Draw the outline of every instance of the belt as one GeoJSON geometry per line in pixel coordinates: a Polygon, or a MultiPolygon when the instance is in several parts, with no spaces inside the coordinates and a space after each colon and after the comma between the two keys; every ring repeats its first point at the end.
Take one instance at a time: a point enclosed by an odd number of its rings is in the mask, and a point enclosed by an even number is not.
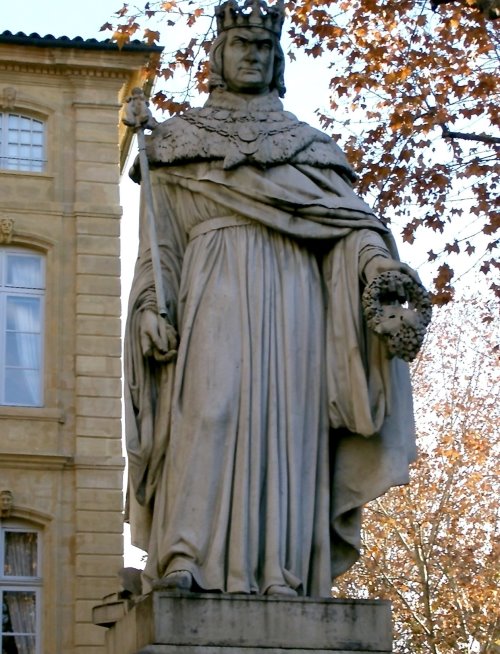
{"type": "Polygon", "coordinates": [[[210,219],[194,226],[189,233],[189,241],[201,235],[212,231],[229,227],[248,225],[252,224],[253,221],[242,218],[236,215],[230,216],[223,216],[210,219]]]}

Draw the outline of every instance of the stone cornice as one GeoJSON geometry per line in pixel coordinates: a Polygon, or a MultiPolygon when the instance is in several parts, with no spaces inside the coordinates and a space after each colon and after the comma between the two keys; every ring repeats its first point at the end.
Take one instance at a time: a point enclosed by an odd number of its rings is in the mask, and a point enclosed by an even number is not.
{"type": "Polygon", "coordinates": [[[42,75],[49,75],[57,77],[79,77],[108,80],[121,80],[129,75],[130,71],[124,68],[97,69],[99,68],[91,66],[77,66],[61,63],[56,63],[52,64],[44,62],[20,62],[0,61],[0,70],[4,72],[24,73],[42,75]]]}
{"type": "Polygon", "coordinates": [[[71,39],[64,37],[58,39],[51,36],[41,37],[37,34],[27,36],[22,33],[13,35],[9,32],[0,33],[0,70],[21,73],[32,73],[55,76],[100,79],[118,79],[122,80],[149,63],[155,65],[159,59],[162,49],[158,46],[150,46],[137,42],[119,49],[117,45],[109,41],[99,42],[95,40],[71,39]]]}
{"type": "Polygon", "coordinates": [[[25,520],[43,528],[52,521],[54,516],[48,513],[40,511],[29,506],[14,504],[12,508],[12,511],[7,520],[25,520]]]}
{"type": "Polygon", "coordinates": [[[76,469],[83,470],[94,470],[99,469],[124,471],[125,466],[125,459],[122,457],[104,457],[106,458],[89,456],[78,456],[73,459],[73,464],[76,469]]]}
{"type": "Polygon", "coordinates": [[[69,455],[49,453],[7,452],[0,451],[0,469],[47,470],[75,469],[82,470],[108,470],[123,471],[125,466],[125,459],[122,457],[106,457],[80,456],[74,457],[69,455]]]}
{"type": "Polygon", "coordinates": [[[2,405],[0,408],[0,421],[5,420],[38,421],[45,422],[57,422],[61,424],[65,423],[65,417],[63,412],[59,409],[55,408],[6,406],[2,405]]]}
{"type": "Polygon", "coordinates": [[[22,453],[18,452],[12,453],[0,452],[0,469],[13,469],[36,470],[40,469],[45,470],[60,470],[71,466],[73,462],[73,458],[67,455],[53,454],[29,453],[22,453]]]}
{"type": "MultiPolygon", "coordinates": [[[[62,203],[52,202],[54,203],[42,202],[25,205],[20,205],[21,198],[17,206],[13,207],[10,205],[0,203],[0,213],[22,217],[31,217],[40,215],[47,216],[52,216],[56,218],[69,218],[69,219],[81,217],[112,219],[120,219],[122,216],[122,209],[116,205],[105,207],[97,205],[89,208],[89,203],[77,202],[73,203],[68,211],[62,203]]],[[[0,171],[0,182],[2,176],[5,171],[0,171]]],[[[26,177],[30,177],[27,173],[26,177]]],[[[0,413],[2,409],[0,405],[0,413]]]]}

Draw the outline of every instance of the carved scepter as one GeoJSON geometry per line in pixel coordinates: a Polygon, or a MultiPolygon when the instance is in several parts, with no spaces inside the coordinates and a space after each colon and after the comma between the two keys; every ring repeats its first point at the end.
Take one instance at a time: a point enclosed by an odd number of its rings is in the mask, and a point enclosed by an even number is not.
{"type": "Polygon", "coordinates": [[[156,221],[150,173],[146,150],[144,130],[153,127],[155,122],[150,111],[142,89],[134,88],[131,96],[127,99],[122,120],[124,124],[133,129],[138,138],[139,160],[141,175],[141,183],[143,187],[148,221],[148,226],[153,273],[157,307],[158,312],[163,318],[167,317],[164,288],[156,229],[156,221]]]}

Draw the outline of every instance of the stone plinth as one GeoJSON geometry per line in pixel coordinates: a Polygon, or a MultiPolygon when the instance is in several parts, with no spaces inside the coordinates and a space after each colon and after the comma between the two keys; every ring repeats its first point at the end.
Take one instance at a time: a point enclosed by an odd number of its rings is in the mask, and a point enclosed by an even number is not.
{"type": "Polygon", "coordinates": [[[346,654],[354,651],[360,654],[384,654],[392,652],[392,633],[390,604],[386,601],[288,598],[180,593],[155,591],[138,603],[113,625],[115,618],[108,616],[106,605],[94,608],[94,622],[109,626],[106,638],[107,654],[248,654],[260,652],[268,654],[286,654],[292,652],[309,652],[346,654]]]}

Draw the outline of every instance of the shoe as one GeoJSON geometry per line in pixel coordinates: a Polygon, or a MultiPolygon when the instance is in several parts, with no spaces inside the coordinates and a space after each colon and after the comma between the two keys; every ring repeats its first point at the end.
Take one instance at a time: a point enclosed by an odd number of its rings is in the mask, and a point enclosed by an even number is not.
{"type": "Polygon", "coordinates": [[[298,595],[297,591],[290,587],[285,585],[279,585],[276,584],[269,586],[265,593],[266,595],[271,596],[293,597],[297,597],[298,595]]]}
{"type": "Polygon", "coordinates": [[[179,570],[168,574],[163,577],[160,582],[161,588],[165,589],[180,590],[185,590],[183,591],[191,590],[193,583],[193,576],[189,571],[185,570],[179,570]]]}

